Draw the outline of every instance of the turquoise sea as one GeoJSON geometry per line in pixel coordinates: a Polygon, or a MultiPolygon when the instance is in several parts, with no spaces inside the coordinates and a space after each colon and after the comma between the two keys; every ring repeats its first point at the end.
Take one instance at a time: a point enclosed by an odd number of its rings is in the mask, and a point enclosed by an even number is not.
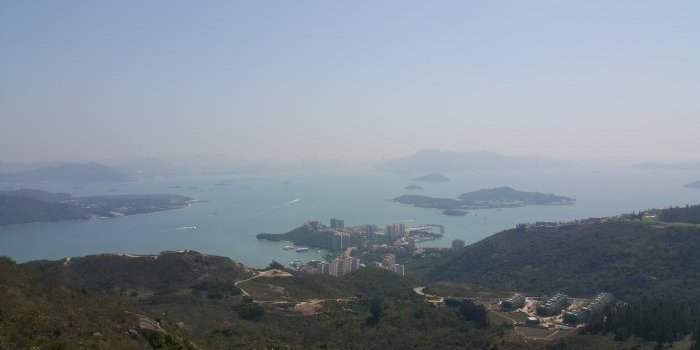
{"type": "Polygon", "coordinates": [[[447,231],[443,240],[426,242],[425,246],[448,246],[455,237],[471,243],[519,223],[539,221],[561,221],[598,216],[609,216],[648,208],[700,203],[700,190],[686,189],[683,184],[700,179],[700,174],[688,171],[620,169],[595,170],[574,166],[555,170],[447,173],[452,180],[448,183],[421,183],[425,190],[410,193],[455,197],[461,193],[488,187],[508,185],[520,190],[548,192],[577,198],[577,204],[570,206],[535,206],[519,208],[473,211],[463,217],[447,217],[435,210],[415,208],[391,202],[391,198],[410,191],[403,190],[412,176],[369,171],[347,175],[270,176],[258,177],[218,176],[186,177],[146,180],[129,183],[79,187],[33,186],[52,191],[63,191],[75,194],[177,193],[205,201],[183,209],[104,220],[28,224],[0,227],[0,253],[21,262],[39,259],[59,259],[64,257],[103,253],[153,254],[166,250],[192,249],[211,254],[222,255],[255,267],[265,266],[274,259],[284,263],[294,260],[308,260],[321,257],[324,253],[314,250],[304,253],[281,250],[288,243],[257,241],[255,235],[261,232],[284,232],[308,220],[320,220],[327,223],[332,216],[344,219],[347,226],[370,223],[380,225],[396,222],[438,224],[444,224],[447,231]],[[197,230],[181,229],[196,226],[197,230]]]}

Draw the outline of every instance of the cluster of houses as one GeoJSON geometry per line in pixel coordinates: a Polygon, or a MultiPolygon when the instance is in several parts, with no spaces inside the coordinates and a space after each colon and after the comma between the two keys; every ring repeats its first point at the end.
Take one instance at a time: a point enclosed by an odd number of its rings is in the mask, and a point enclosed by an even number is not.
{"type": "Polygon", "coordinates": [[[574,310],[568,310],[563,313],[563,319],[564,323],[575,325],[576,324],[589,322],[593,316],[600,313],[608,306],[612,304],[615,300],[614,296],[610,293],[599,293],[591,302],[584,306],[574,310]]]}
{"type": "Polygon", "coordinates": [[[615,302],[615,297],[610,293],[600,293],[594,298],[589,301],[585,301],[581,299],[576,299],[572,302],[566,294],[558,293],[540,301],[529,304],[526,297],[521,294],[515,294],[509,298],[500,301],[500,309],[507,312],[522,310],[527,306],[527,312],[528,316],[526,324],[531,325],[538,325],[542,319],[548,319],[550,322],[555,319],[562,324],[573,326],[580,324],[589,322],[594,316],[598,315],[615,302]]]}
{"type": "Polygon", "coordinates": [[[546,300],[542,303],[538,303],[536,310],[537,315],[544,317],[556,316],[564,309],[569,305],[569,301],[568,296],[562,293],[558,293],[546,300]]]}

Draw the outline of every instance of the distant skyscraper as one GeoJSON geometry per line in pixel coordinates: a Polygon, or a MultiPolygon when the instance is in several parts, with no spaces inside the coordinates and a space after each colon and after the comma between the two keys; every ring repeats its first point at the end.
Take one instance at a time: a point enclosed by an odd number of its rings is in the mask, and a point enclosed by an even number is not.
{"type": "Polygon", "coordinates": [[[329,274],[333,276],[339,276],[339,263],[338,259],[333,259],[329,264],[329,274]]]}
{"type": "Polygon", "coordinates": [[[347,248],[349,243],[349,239],[348,235],[342,232],[335,232],[331,238],[331,242],[333,249],[338,251],[347,248]]]}
{"type": "Polygon", "coordinates": [[[366,225],[365,230],[367,237],[367,238],[371,240],[373,238],[376,231],[376,227],[373,225],[366,225]]]}

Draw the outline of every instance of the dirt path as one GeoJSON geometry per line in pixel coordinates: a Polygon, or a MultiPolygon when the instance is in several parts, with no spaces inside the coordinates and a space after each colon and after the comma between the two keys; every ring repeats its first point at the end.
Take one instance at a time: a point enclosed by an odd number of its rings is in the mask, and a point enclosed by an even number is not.
{"type": "Polygon", "coordinates": [[[234,286],[238,288],[244,296],[250,296],[249,292],[245,291],[244,289],[240,287],[240,284],[253,280],[260,277],[290,277],[294,276],[290,273],[282,270],[272,269],[273,270],[259,271],[253,276],[247,279],[234,282],[234,286]]]}
{"type": "MultiPolygon", "coordinates": [[[[331,301],[338,302],[349,302],[357,300],[356,296],[348,298],[340,298],[318,299],[311,299],[297,302],[294,307],[294,310],[306,315],[312,315],[317,313],[323,303],[331,301]]],[[[293,275],[288,272],[280,270],[274,270],[270,270],[257,272],[254,276],[246,279],[234,282],[234,285],[240,290],[242,295],[252,298],[251,294],[240,286],[242,284],[261,277],[293,277],[293,275]]],[[[252,300],[256,303],[261,304],[288,304],[292,302],[285,300],[252,300]]]]}

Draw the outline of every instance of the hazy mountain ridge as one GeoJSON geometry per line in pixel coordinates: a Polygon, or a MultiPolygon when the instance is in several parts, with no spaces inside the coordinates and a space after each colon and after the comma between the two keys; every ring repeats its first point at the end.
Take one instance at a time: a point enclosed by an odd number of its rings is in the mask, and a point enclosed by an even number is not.
{"type": "Polygon", "coordinates": [[[646,162],[633,164],[633,168],[648,170],[686,170],[691,171],[700,170],[700,161],[687,161],[685,162],[646,162]]]}
{"type": "Polygon", "coordinates": [[[419,182],[433,182],[437,183],[444,182],[449,182],[450,180],[449,178],[440,173],[435,172],[426,175],[413,178],[412,181],[419,182]]]}
{"type": "Polygon", "coordinates": [[[686,188],[700,188],[700,181],[694,181],[696,182],[692,182],[685,185],[686,188]]]}
{"type": "Polygon", "coordinates": [[[384,161],[376,166],[380,169],[394,172],[409,173],[422,173],[428,170],[433,170],[442,172],[459,171],[469,171],[517,169],[549,167],[559,166],[569,164],[569,162],[546,158],[532,157],[508,156],[486,151],[474,152],[461,152],[434,150],[421,150],[412,155],[407,157],[384,161]]]}
{"type": "Polygon", "coordinates": [[[122,172],[113,168],[94,162],[87,163],[63,163],[55,165],[44,166],[34,169],[16,172],[0,174],[0,182],[31,184],[46,183],[69,184],[110,183],[129,181],[131,178],[122,172]]]}

